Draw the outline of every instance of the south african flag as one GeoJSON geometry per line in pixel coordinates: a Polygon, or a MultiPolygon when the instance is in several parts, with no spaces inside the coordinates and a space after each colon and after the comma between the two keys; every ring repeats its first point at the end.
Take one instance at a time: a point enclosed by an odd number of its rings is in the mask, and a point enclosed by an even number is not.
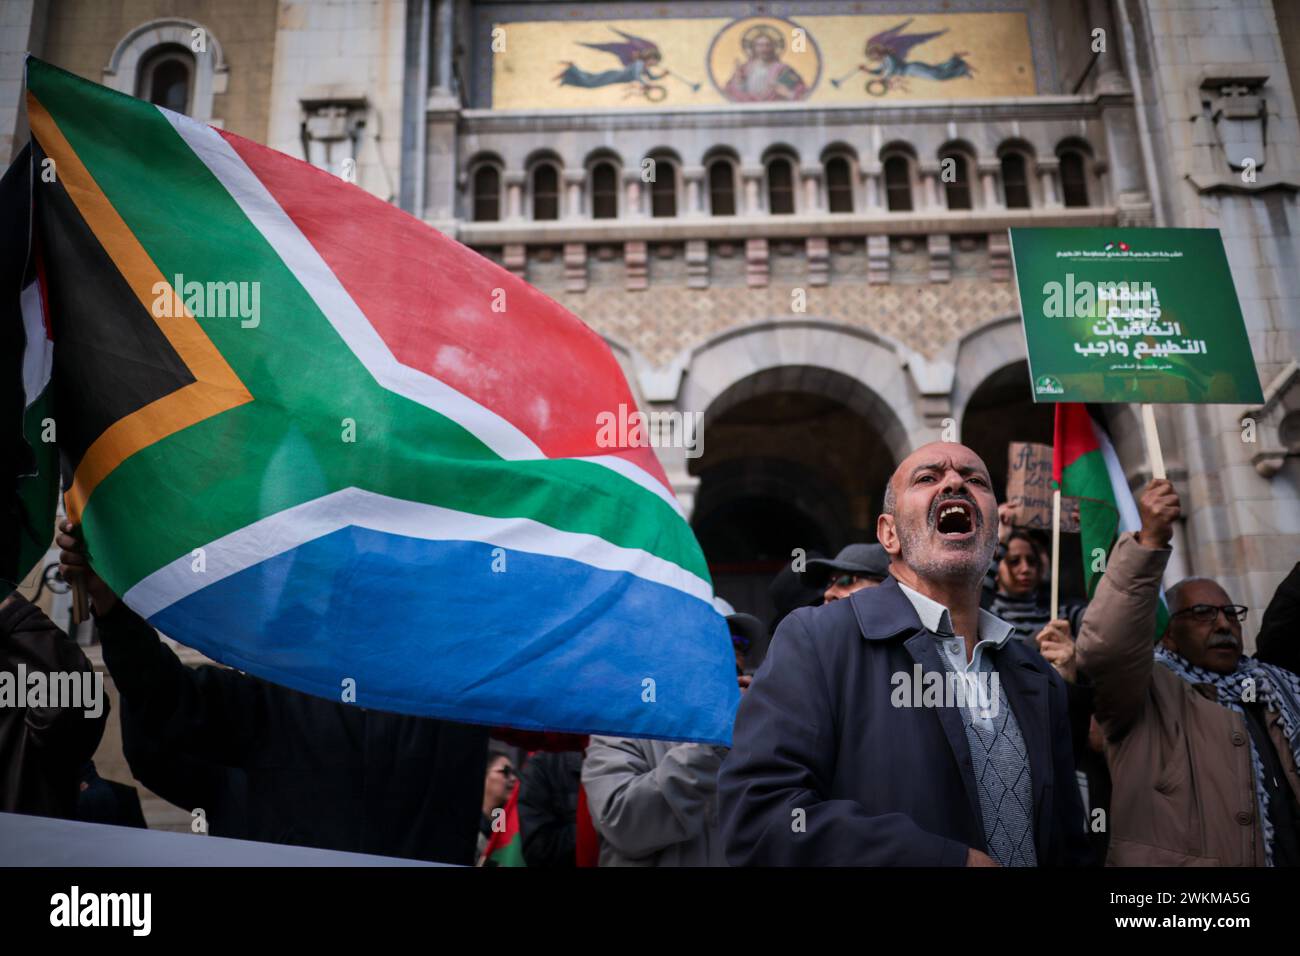
{"type": "Polygon", "coordinates": [[[602,447],[600,421],[636,404],[618,364],[600,337],[550,299],[476,253],[349,183],[305,163],[28,59],[34,230],[53,345],[52,383],[59,450],[72,477],[64,502],[82,526],[96,572],[134,609],[166,634],[225,663],[303,692],[378,709],[498,726],[727,742],[738,694],[726,622],[715,610],[704,557],[650,446],[602,447]]]}

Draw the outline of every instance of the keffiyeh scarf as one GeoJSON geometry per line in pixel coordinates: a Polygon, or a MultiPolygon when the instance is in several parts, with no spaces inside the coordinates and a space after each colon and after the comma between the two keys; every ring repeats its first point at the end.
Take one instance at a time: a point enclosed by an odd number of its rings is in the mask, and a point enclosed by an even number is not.
{"type": "MultiPolygon", "coordinates": [[[[1162,645],[1156,645],[1155,660],[1191,684],[1208,684],[1214,686],[1219,704],[1244,715],[1242,701],[1263,703],[1268,709],[1279,712],[1281,724],[1297,766],[1300,767],[1300,677],[1282,668],[1242,656],[1236,670],[1228,674],[1219,674],[1195,666],[1162,645]]],[[[1252,734],[1247,733],[1251,751],[1256,794],[1263,833],[1267,866],[1273,866],[1272,853],[1274,830],[1269,813],[1269,800],[1264,784],[1264,768],[1252,734]]]]}

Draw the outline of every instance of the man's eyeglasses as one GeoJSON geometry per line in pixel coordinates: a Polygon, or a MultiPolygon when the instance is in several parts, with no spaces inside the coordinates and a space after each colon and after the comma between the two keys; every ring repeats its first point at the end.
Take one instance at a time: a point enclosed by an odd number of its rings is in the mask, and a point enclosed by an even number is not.
{"type": "Polygon", "coordinates": [[[845,573],[832,577],[829,582],[828,586],[845,587],[851,586],[858,581],[863,580],[864,576],[849,573],[845,573]]]}
{"type": "Polygon", "coordinates": [[[516,778],[517,774],[514,768],[509,766],[497,768],[492,772],[501,774],[506,780],[510,780],[516,778]]]}
{"type": "Polygon", "coordinates": [[[1214,621],[1221,611],[1229,621],[1241,622],[1245,620],[1248,610],[1247,606],[1235,605],[1216,606],[1207,604],[1196,604],[1176,612],[1169,617],[1171,619],[1180,615],[1189,615],[1195,620],[1202,623],[1209,623],[1214,621]]]}

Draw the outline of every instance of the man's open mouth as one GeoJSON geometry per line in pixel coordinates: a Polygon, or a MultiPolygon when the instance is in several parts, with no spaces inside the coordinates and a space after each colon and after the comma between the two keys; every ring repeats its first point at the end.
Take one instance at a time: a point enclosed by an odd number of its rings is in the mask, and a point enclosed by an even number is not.
{"type": "Polygon", "coordinates": [[[956,500],[951,500],[943,503],[939,506],[936,521],[936,529],[945,538],[960,539],[974,532],[974,508],[967,502],[956,500]]]}

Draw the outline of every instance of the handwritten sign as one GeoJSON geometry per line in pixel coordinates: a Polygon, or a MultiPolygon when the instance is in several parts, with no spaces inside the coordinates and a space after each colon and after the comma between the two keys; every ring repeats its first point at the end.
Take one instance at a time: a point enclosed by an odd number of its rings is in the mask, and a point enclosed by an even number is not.
{"type": "MultiPolygon", "coordinates": [[[[1053,456],[1052,446],[1028,442],[1012,442],[1009,446],[1007,490],[1007,500],[1017,503],[1013,526],[1051,531],[1053,490],[1051,485],[1053,456]]],[[[1077,498],[1062,497],[1061,528],[1063,532],[1077,533],[1079,529],[1079,503],[1077,498]]]]}
{"type": "Polygon", "coordinates": [[[1009,230],[1035,401],[1260,404],[1264,400],[1220,233],[1215,229],[1042,228],[1009,230]]]}

